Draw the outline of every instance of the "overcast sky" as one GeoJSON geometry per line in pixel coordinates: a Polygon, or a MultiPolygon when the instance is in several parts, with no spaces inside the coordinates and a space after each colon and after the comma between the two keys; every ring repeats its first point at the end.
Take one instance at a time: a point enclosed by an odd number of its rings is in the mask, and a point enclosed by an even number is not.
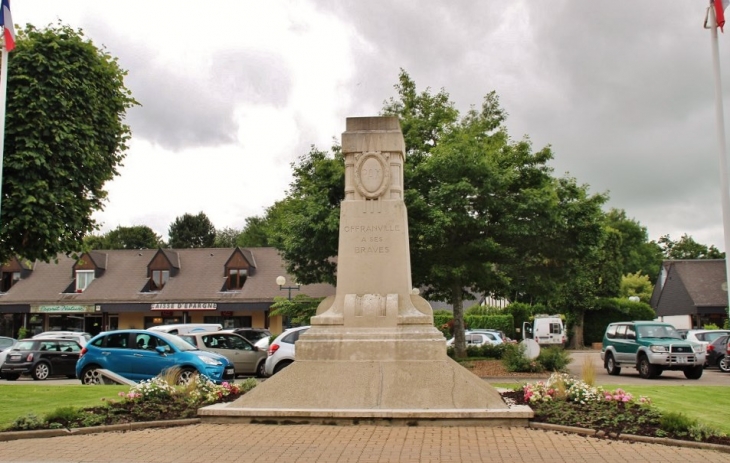
{"type": "MultiPolygon", "coordinates": [[[[325,150],[343,133],[347,116],[377,116],[385,100],[392,97],[400,68],[408,71],[420,90],[445,88],[462,113],[494,89],[508,114],[507,127],[513,140],[529,135],[535,150],[552,145],[555,176],[569,175],[590,186],[590,191],[609,193],[609,207],[621,208],[647,228],[651,240],[666,234],[677,240],[683,233],[724,250],[710,30],[703,29],[707,0],[614,0],[606,3],[581,0],[438,1],[356,0],[259,1],[223,0],[208,2],[179,1],[10,0],[15,24],[41,26],[59,22],[81,29],[98,46],[104,46],[129,73],[125,83],[141,105],[127,113],[133,136],[120,176],[108,184],[109,199],[104,211],[95,215],[105,232],[118,226],[147,225],[166,238],[169,224],[182,214],[205,212],[217,228],[243,228],[246,217],[263,215],[267,207],[283,197],[291,179],[290,164],[314,145],[325,150]]],[[[730,99],[730,29],[719,38],[725,101],[730,99]]]]}

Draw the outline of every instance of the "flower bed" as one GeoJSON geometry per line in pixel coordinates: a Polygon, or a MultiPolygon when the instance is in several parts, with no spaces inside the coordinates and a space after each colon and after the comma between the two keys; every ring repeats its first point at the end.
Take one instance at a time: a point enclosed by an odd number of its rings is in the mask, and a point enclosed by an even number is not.
{"type": "Polygon", "coordinates": [[[601,387],[591,386],[566,374],[553,373],[548,380],[524,385],[515,390],[502,393],[504,398],[517,404],[527,404],[535,411],[533,421],[568,426],[578,427],[602,431],[608,435],[628,434],[696,441],[725,445],[730,445],[730,437],[678,413],[662,413],[652,407],[650,399],[645,397],[636,397],[620,389],[611,391],[601,387]]]}

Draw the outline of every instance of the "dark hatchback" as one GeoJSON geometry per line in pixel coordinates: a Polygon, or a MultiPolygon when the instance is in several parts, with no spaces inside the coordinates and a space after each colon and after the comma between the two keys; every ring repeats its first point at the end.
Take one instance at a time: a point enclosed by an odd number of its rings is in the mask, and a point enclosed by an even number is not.
{"type": "Polygon", "coordinates": [[[5,361],[0,368],[3,377],[8,380],[17,380],[21,375],[30,374],[34,380],[44,380],[51,376],[63,375],[69,378],[75,378],[75,368],[82,348],[77,341],[69,339],[60,339],[45,338],[41,339],[30,339],[18,341],[8,353],[5,361]]]}
{"type": "Polygon", "coordinates": [[[722,372],[730,372],[730,357],[727,355],[730,350],[730,335],[725,335],[717,338],[708,345],[707,350],[707,366],[717,366],[722,372]]]}

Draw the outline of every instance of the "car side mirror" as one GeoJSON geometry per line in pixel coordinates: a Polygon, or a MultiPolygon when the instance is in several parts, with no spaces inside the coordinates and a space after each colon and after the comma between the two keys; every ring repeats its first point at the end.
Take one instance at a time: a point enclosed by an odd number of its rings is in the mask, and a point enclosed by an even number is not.
{"type": "Polygon", "coordinates": [[[258,350],[259,352],[259,348],[258,347],[254,345],[255,346],[251,346],[253,347],[253,351],[257,352],[258,350]]]}
{"type": "Polygon", "coordinates": [[[166,351],[164,347],[162,346],[157,346],[156,348],[155,346],[155,351],[159,352],[158,353],[163,355],[166,354],[166,351]]]}
{"type": "Polygon", "coordinates": [[[636,334],[634,333],[627,333],[627,339],[630,339],[635,340],[636,338],[636,334]]]}

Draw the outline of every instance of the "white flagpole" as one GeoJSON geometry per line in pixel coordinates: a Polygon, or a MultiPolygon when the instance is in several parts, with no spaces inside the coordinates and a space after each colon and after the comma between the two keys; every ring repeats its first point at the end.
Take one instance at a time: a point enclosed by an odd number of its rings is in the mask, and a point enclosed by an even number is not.
{"type": "MultiPolygon", "coordinates": [[[[726,143],[723,105],[722,84],[720,70],[719,50],[718,41],[718,29],[716,15],[713,5],[713,1],[711,0],[708,9],[708,16],[711,20],[709,26],[711,30],[711,37],[715,93],[716,99],[715,104],[717,135],[719,153],[721,180],[721,201],[724,231],[726,279],[726,283],[725,291],[727,296],[730,286],[730,191],[728,169],[728,163],[726,143]]],[[[730,319],[730,304],[728,307],[728,316],[730,319]]],[[[708,27],[706,18],[706,27],[708,27]]]]}
{"type": "Polygon", "coordinates": [[[3,42],[2,47],[2,56],[0,64],[2,68],[0,71],[0,214],[2,210],[2,183],[4,142],[6,107],[6,102],[8,66],[8,56],[9,54],[3,42]]]}

